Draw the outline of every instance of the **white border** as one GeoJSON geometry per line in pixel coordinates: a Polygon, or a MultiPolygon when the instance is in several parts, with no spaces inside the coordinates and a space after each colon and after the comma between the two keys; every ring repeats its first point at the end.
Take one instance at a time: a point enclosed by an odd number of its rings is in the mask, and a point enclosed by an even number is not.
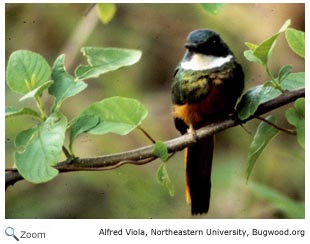
{"type": "MultiPolygon", "coordinates": [[[[117,243],[123,242],[128,243],[156,243],[160,242],[169,243],[189,243],[191,240],[194,243],[223,243],[227,242],[232,243],[278,243],[284,241],[288,243],[296,242],[299,243],[310,243],[310,239],[309,206],[309,186],[310,175],[309,170],[309,151],[305,149],[306,153],[305,177],[306,181],[306,216],[305,220],[210,220],[124,220],[112,220],[108,219],[98,220],[24,220],[5,219],[5,196],[4,183],[1,188],[2,194],[0,205],[0,243],[17,243],[13,238],[8,238],[4,233],[6,226],[13,226],[18,230],[46,232],[47,238],[43,240],[41,239],[24,239],[20,241],[31,243],[70,243],[78,241],[85,243],[106,243],[110,242],[117,243]],[[269,229],[306,229],[306,236],[302,238],[297,236],[253,237],[243,238],[239,236],[205,236],[201,237],[185,236],[159,236],[155,237],[133,236],[103,236],[99,237],[99,232],[101,228],[105,228],[118,229],[123,228],[123,233],[126,228],[144,229],[149,232],[151,228],[163,229],[167,228],[176,229],[204,229],[209,228],[218,229],[244,229],[250,232],[252,228],[269,229]]],[[[4,61],[5,51],[4,40],[6,36],[2,33],[1,38],[2,42],[1,49],[1,62],[2,74],[0,93],[2,109],[4,110],[5,87],[4,83],[5,65],[4,61]]],[[[1,151],[2,165],[4,165],[5,159],[4,133],[5,129],[4,122],[4,115],[1,113],[1,127],[3,134],[1,142],[1,151]]],[[[305,3],[306,29],[306,43],[309,43],[309,15],[310,3],[303,1],[305,3]]],[[[5,3],[1,2],[0,17],[1,32],[5,31],[5,3]]],[[[306,67],[310,67],[309,60],[309,49],[306,45],[306,67]]],[[[308,90],[310,77],[308,72],[306,72],[306,90],[308,90]]],[[[306,144],[307,148],[309,144],[308,129],[306,125],[306,144]]],[[[4,166],[0,172],[1,182],[4,182],[4,166]]],[[[306,109],[306,124],[309,125],[309,110],[306,109]]],[[[6,3],[25,3],[29,1],[6,1],[6,3]]],[[[138,2],[148,2],[165,3],[165,1],[135,1],[138,2]]],[[[288,3],[293,1],[273,1],[273,3],[288,3]]],[[[306,96],[306,108],[309,108],[308,96],[306,96]]],[[[51,2],[51,1],[32,1],[34,3],[51,2]]],[[[133,1],[115,1],[123,3],[130,3],[133,1]]],[[[237,3],[246,3],[249,1],[234,1],[237,3]]],[[[270,3],[270,1],[260,1],[260,3],[270,3]]],[[[52,1],[54,3],[60,3],[63,1],[52,1]]],[[[170,1],[168,2],[175,3],[181,1],[170,1]]],[[[65,1],[68,2],[77,2],[75,1],[65,1]]],[[[190,1],[193,2],[201,2],[199,1],[190,1]]]]}

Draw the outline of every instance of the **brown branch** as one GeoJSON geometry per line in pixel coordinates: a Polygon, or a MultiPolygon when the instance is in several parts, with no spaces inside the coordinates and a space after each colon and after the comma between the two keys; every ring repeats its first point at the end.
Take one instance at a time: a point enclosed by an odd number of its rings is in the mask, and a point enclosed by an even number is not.
{"type": "MultiPolygon", "coordinates": [[[[148,163],[156,159],[153,152],[153,145],[151,145],[128,151],[119,153],[92,158],[77,158],[69,163],[66,161],[60,162],[55,168],[59,170],[59,172],[65,172],[89,170],[107,170],[114,169],[125,164],[134,164],[139,165],[148,163]]],[[[305,97],[305,89],[301,89],[296,91],[285,92],[278,97],[260,105],[254,115],[245,120],[240,121],[229,118],[207,126],[196,131],[198,140],[208,135],[220,132],[228,128],[240,125],[259,116],[292,102],[301,97],[305,97]]],[[[169,153],[174,153],[183,149],[195,143],[195,141],[190,133],[170,140],[165,142],[169,153]]],[[[24,178],[15,170],[5,171],[6,188],[10,185],[12,185],[16,182],[24,178]]]]}

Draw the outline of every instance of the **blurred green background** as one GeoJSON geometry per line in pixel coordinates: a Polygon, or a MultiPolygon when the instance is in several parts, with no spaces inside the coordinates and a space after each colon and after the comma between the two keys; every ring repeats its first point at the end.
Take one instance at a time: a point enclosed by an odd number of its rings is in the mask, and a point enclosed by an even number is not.
{"type": "MultiPolygon", "coordinates": [[[[19,49],[28,49],[39,53],[46,58],[51,65],[61,52],[66,54],[66,67],[72,74],[77,64],[86,63],[79,50],[83,46],[114,47],[140,49],[143,53],[142,59],[136,64],[88,81],[89,87],[79,95],[68,100],[63,104],[62,111],[71,119],[89,104],[114,95],[136,98],[149,109],[149,115],[142,125],[155,139],[164,141],[179,135],[174,126],[171,114],[170,87],[174,68],[183,56],[186,37],[190,31],[200,28],[208,28],[216,30],[228,44],[244,68],[246,76],[246,89],[265,81],[266,77],[261,67],[245,60],[242,52],[246,50],[245,41],[259,43],[277,31],[287,18],[292,20],[292,27],[304,31],[305,23],[305,4],[226,4],[217,15],[210,14],[203,10],[200,4],[117,4],[117,11],[111,22],[106,25],[99,22],[95,8],[85,15],[89,4],[6,4],[5,42],[6,48],[6,61],[12,52],[19,49]]],[[[179,152],[167,162],[168,173],[175,187],[175,197],[170,197],[166,189],[157,183],[156,176],[159,160],[143,166],[126,165],[110,171],[94,172],[77,172],[61,174],[49,183],[36,185],[21,181],[6,190],[6,218],[193,218],[190,214],[190,205],[186,205],[184,192],[185,180],[185,170],[183,162],[183,153],[179,152]]],[[[282,133],[274,139],[259,158],[248,183],[245,178],[247,150],[259,121],[252,121],[244,126],[253,133],[249,135],[243,128],[232,128],[217,135],[213,163],[211,205],[209,213],[195,218],[303,218],[303,207],[305,196],[305,161],[304,152],[297,143],[296,137],[282,133]],[[298,215],[291,210],[296,208],[300,210],[298,215]]],[[[110,135],[98,136],[82,135],[73,146],[80,157],[90,157],[119,152],[150,144],[148,140],[138,129],[126,136],[110,135]]],[[[278,40],[270,63],[271,69],[275,74],[283,64],[293,65],[293,72],[305,71],[304,60],[292,53],[282,35],[278,40]]],[[[14,140],[17,133],[36,122],[26,117],[18,117],[13,119],[6,119],[5,145],[6,155],[6,167],[13,167],[13,158],[14,140]]],[[[21,97],[11,92],[6,86],[6,106],[10,105],[21,106],[17,100],[21,97]]],[[[287,107],[274,111],[281,126],[290,127],[285,121],[284,112],[287,107]]],[[[46,104],[50,105],[53,101],[46,99],[46,104]]],[[[28,106],[36,107],[32,102],[28,102],[28,106]]]]}

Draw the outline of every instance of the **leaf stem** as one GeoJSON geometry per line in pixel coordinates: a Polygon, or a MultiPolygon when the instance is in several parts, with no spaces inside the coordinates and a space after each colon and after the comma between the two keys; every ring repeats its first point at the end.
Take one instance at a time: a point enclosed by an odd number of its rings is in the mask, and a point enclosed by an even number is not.
{"type": "Polygon", "coordinates": [[[44,121],[47,117],[47,115],[44,109],[44,105],[42,99],[42,97],[40,96],[35,96],[35,100],[38,108],[40,112],[42,120],[44,121]]]}
{"type": "Polygon", "coordinates": [[[139,126],[140,127],[138,127],[147,138],[154,144],[157,142],[152,138],[150,134],[143,129],[143,128],[139,126]]]}
{"type": "Polygon", "coordinates": [[[275,124],[260,116],[256,116],[254,117],[268,124],[277,129],[278,129],[278,130],[291,135],[295,135],[297,134],[295,130],[294,130],[283,128],[275,124]]]}
{"type": "Polygon", "coordinates": [[[74,157],[74,156],[71,151],[69,153],[69,150],[64,146],[63,145],[62,150],[65,155],[67,159],[68,157],[68,159],[74,157]]]}
{"type": "Polygon", "coordinates": [[[278,79],[275,79],[269,68],[267,64],[265,64],[265,69],[267,74],[271,80],[271,82],[274,88],[277,89],[283,93],[285,92],[283,88],[281,86],[277,80],[278,79]]]}

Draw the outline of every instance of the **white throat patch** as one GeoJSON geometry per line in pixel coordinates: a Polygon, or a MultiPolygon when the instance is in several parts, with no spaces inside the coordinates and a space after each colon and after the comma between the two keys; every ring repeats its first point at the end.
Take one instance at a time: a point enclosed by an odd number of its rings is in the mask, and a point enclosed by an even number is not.
{"type": "Polygon", "coordinates": [[[188,61],[184,61],[181,63],[181,67],[186,70],[196,70],[194,71],[202,70],[206,70],[211,69],[216,67],[220,67],[231,60],[233,56],[232,55],[228,55],[225,57],[219,57],[195,53],[194,53],[190,60],[188,61]]]}

